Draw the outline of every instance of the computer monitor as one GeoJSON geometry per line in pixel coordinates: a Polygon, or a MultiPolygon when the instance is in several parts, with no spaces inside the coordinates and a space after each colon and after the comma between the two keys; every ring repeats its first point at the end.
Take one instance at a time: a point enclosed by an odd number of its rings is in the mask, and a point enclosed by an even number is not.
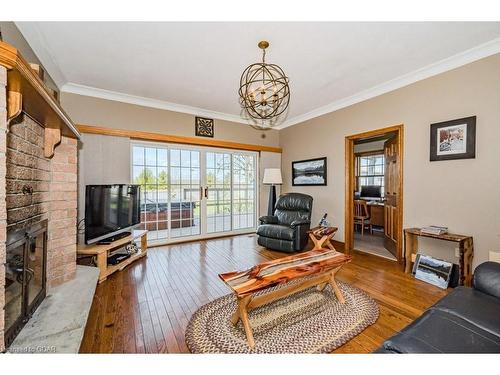
{"type": "Polygon", "coordinates": [[[381,198],[381,186],[375,185],[366,185],[361,187],[360,197],[363,198],[381,198]]]}

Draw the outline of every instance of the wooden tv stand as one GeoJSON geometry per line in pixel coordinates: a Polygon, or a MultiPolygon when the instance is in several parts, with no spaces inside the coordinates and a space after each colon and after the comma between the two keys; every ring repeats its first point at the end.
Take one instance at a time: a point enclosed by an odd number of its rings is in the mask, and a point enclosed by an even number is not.
{"type": "Polygon", "coordinates": [[[96,262],[100,272],[99,277],[99,283],[106,281],[107,277],[116,271],[120,271],[135,261],[147,255],[147,230],[133,230],[131,235],[120,239],[109,244],[102,245],[96,244],[87,245],[83,244],[77,246],[77,255],[90,255],[96,257],[96,262]],[[138,252],[125,260],[115,265],[107,265],[107,259],[109,252],[113,251],[125,246],[129,243],[140,238],[141,242],[141,246],[138,252]]]}

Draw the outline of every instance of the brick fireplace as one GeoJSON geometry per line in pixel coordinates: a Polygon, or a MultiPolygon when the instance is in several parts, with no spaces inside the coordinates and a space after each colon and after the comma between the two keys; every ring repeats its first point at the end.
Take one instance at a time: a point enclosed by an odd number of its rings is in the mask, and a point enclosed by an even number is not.
{"type": "Polygon", "coordinates": [[[63,135],[54,150],[54,154],[50,158],[44,157],[44,133],[47,129],[23,112],[7,125],[7,98],[6,94],[7,78],[7,70],[0,65],[0,352],[5,349],[4,331],[5,327],[5,307],[9,302],[6,298],[6,267],[6,243],[12,233],[29,228],[36,224],[47,221],[46,264],[46,285],[48,290],[74,278],[76,270],[77,212],[77,140],[63,135]]]}

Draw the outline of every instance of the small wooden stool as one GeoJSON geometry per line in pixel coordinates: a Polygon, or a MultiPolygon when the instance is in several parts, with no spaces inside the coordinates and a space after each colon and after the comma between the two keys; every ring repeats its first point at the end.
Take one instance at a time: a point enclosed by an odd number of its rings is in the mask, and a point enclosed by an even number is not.
{"type": "Polygon", "coordinates": [[[308,231],[309,236],[312,241],[314,245],[313,250],[317,250],[325,247],[325,246],[332,250],[335,250],[330,240],[332,239],[336,232],[337,232],[338,228],[334,227],[315,227],[308,231]]]}

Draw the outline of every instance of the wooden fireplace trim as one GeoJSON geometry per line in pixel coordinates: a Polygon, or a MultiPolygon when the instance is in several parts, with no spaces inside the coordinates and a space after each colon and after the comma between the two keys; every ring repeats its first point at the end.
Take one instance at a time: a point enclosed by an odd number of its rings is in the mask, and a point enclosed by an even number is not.
{"type": "Polygon", "coordinates": [[[54,153],[54,148],[60,141],[62,136],[79,139],[81,136],[75,125],[46,87],[40,78],[33,70],[28,62],[24,59],[16,48],[4,42],[0,42],[0,65],[4,66],[7,70],[7,85],[6,89],[7,103],[7,124],[24,112],[45,128],[44,143],[44,149],[45,157],[52,157],[54,153]]]}

